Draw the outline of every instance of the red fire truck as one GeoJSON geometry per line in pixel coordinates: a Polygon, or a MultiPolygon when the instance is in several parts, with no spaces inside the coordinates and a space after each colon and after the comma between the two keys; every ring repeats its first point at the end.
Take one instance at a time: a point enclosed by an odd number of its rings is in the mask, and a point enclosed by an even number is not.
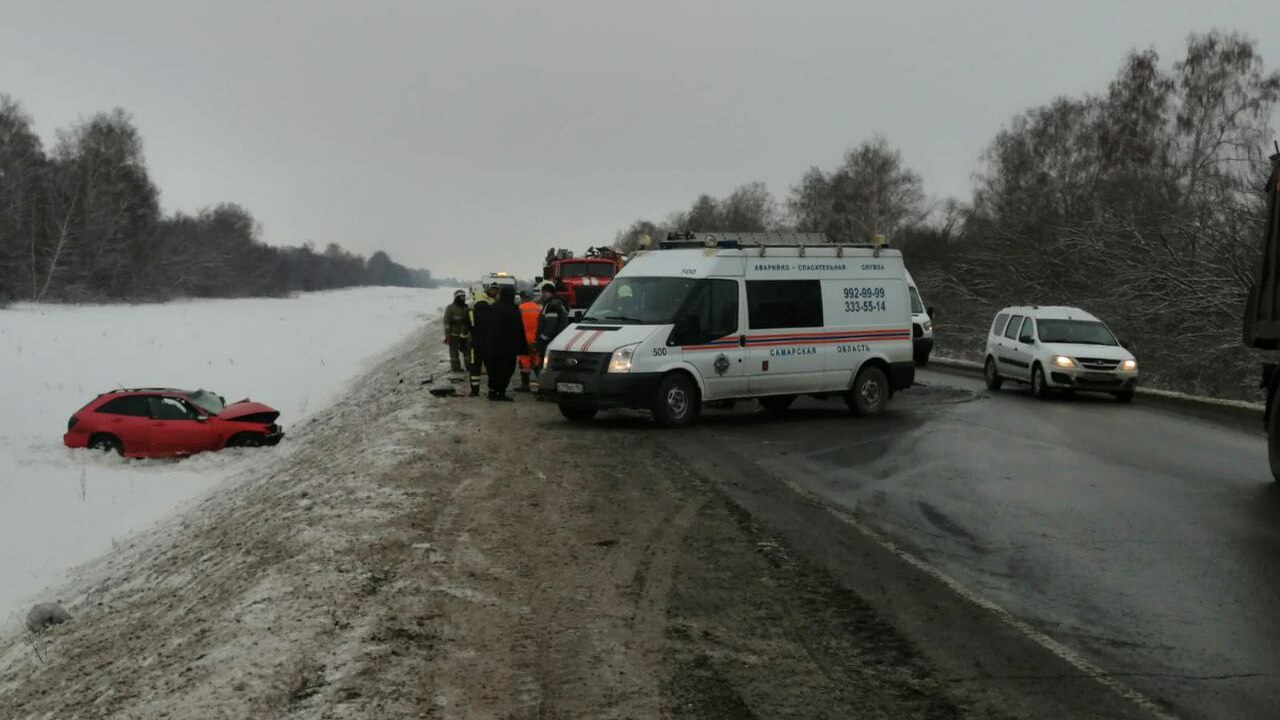
{"type": "Polygon", "coordinates": [[[610,282],[622,265],[622,258],[610,247],[590,247],[584,256],[574,256],[570,250],[552,248],[548,250],[544,263],[542,279],[555,283],[558,295],[568,306],[572,314],[576,317],[581,315],[610,282]]]}

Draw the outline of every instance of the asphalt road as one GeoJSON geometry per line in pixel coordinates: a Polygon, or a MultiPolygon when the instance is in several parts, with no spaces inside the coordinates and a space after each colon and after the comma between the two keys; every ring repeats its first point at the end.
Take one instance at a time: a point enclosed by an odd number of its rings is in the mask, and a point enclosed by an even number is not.
{"type": "Polygon", "coordinates": [[[956,683],[977,682],[1014,716],[1034,716],[1052,706],[1060,716],[1161,716],[1228,719],[1277,717],[1280,706],[1280,487],[1269,479],[1263,434],[1253,426],[1194,418],[1161,406],[1121,405],[1104,396],[1038,401],[1016,386],[991,394],[978,378],[924,371],[920,386],[895,397],[890,413],[877,419],[853,420],[840,402],[799,401],[788,418],[775,420],[751,406],[706,414],[700,428],[672,443],[765,521],[777,524],[818,561],[844,569],[850,581],[926,645],[937,637],[934,659],[956,683]],[[918,558],[952,583],[919,578],[898,582],[891,562],[905,554],[918,558]],[[784,490],[849,516],[839,529],[800,507],[784,490]],[[858,524],[901,550],[896,558],[876,555],[858,524]],[[1106,673],[1103,683],[1061,657],[1075,655],[1106,673]],[[1009,612],[957,608],[977,598],[1009,612]],[[1066,649],[1045,651],[1040,633],[1066,649]],[[963,671],[970,658],[978,671],[963,671]]]}

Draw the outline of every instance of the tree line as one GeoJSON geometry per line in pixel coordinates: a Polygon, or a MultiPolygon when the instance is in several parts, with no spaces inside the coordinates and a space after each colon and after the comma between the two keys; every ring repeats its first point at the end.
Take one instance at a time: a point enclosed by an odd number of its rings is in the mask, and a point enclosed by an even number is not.
{"type": "Polygon", "coordinates": [[[98,114],[58,132],[54,145],[47,150],[19,102],[0,93],[0,305],[14,301],[132,301],[190,297],[270,296],[359,285],[434,286],[429,270],[404,267],[379,250],[367,259],[331,243],[319,252],[310,242],[296,247],[271,246],[261,240],[261,228],[247,209],[232,203],[216,204],[193,214],[160,212],[159,191],[148,175],[140,132],[122,109],[98,114]]]}
{"type": "Polygon", "coordinates": [[[724,198],[701,195],[689,207],[658,222],[639,220],[617,234],[615,246],[630,252],[644,234],[657,237],[672,229],[703,231],[792,229],[825,232],[832,241],[863,241],[881,233],[903,252],[926,300],[937,308],[940,352],[979,360],[991,318],[1000,307],[1015,304],[1062,304],[1082,307],[1105,319],[1139,356],[1145,378],[1187,392],[1251,398],[1257,364],[1241,344],[1241,316],[1260,250],[1265,210],[1265,186],[1274,139],[1271,122],[1280,93],[1280,73],[1267,69],[1255,41],[1234,32],[1191,34],[1180,57],[1166,64],[1153,49],[1131,51],[1121,62],[1113,80],[1099,92],[1060,97],[1016,115],[992,139],[980,158],[970,199],[929,200],[921,177],[905,164],[900,152],[879,136],[859,144],[830,169],[810,168],[779,203],[760,182],[746,183],[724,198]]]}

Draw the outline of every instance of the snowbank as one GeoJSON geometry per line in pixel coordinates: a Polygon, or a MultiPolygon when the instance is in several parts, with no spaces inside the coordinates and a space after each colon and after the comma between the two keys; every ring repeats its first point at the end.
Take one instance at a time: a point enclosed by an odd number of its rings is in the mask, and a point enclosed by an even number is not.
{"type": "Polygon", "coordinates": [[[272,451],[223,451],[180,461],[135,461],[66,449],[60,441],[70,415],[99,393],[117,387],[157,386],[211,389],[234,401],[248,396],[279,408],[285,428],[335,400],[372,357],[436,315],[452,294],[450,289],[366,288],[301,295],[297,298],[196,301],[131,306],[17,306],[0,311],[0,609],[0,625],[14,621],[39,590],[62,579],[65,570],[109,550],[120,537],[160,519],[231,473],[289,451],[289,440],[272,451]]]}

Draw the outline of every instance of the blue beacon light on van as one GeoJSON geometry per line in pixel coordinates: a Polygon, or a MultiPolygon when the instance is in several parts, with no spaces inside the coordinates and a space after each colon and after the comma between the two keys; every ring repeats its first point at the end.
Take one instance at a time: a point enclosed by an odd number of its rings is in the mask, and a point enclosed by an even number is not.
{"type": "Polygon", "coordinates": [[[702,234],[691,232],[669,232],[666,239],[659,242],[659,248],[666,249],[681,247],[688,247],[692,245],[700,245],[706,248],[733,249],[742,249],[742,244],[738,238],[731,238],[709,234],[702,234]]]}

